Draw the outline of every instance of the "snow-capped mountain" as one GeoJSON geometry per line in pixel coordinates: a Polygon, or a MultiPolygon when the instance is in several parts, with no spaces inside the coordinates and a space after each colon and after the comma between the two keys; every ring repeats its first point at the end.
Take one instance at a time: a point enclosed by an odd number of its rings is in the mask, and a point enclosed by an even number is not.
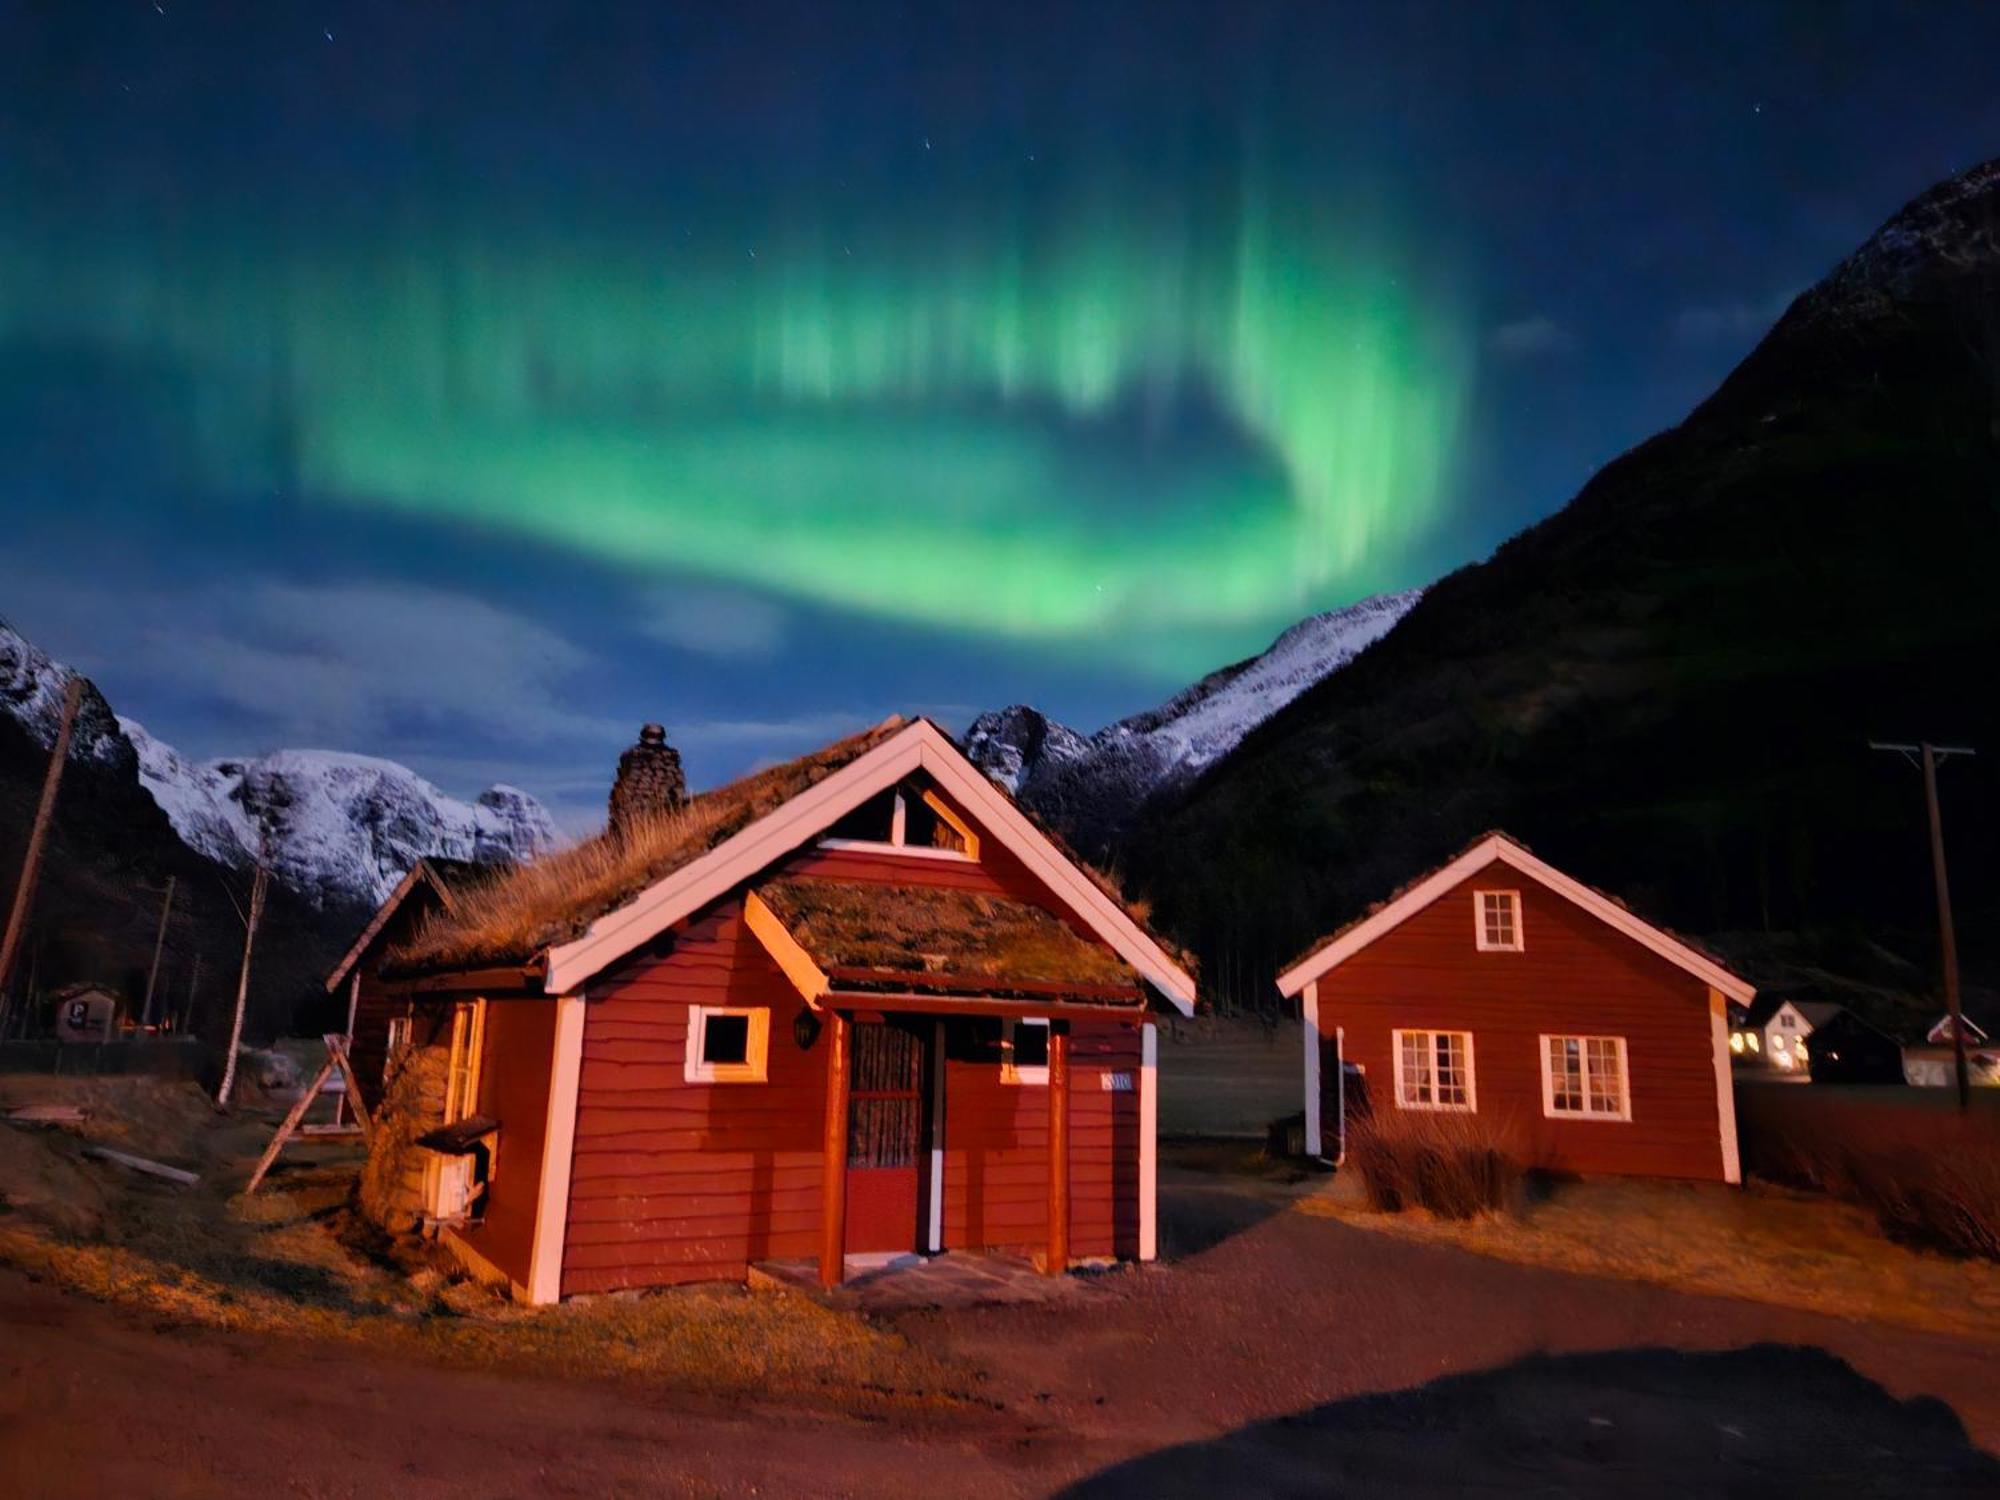
{"type": "Polygon", "coordinates": [[[1283,633],[1264,654],[1216,671],[1158,707],[1116,722],[1087,737],[1023,704],[983,714],[969,727],[964,744],[970,758],[1029,808],[1045,817],[1089,855],[1103,855],[1146,800],[1190,781],[1230,751],[1259,724],[1387,633],[1420,598],[1421,588],[1374,597],[1306,619],[1283,633]]]}
{"type": "MultiPolygon", "coordinates": [[[[399,763],[361,755],[321,750],[281,750],[259,757],[191,761],[132,720],[116,717],[94,687],[88,687],[69,754],[115,768],[123,761],[166,815],[180,841],[206,857],[232,867],[245,866],[264,848],[275,877],[315,901],[379,903],[419,858],[437,856],[473,861],[528,860],[555,845],[557,834],[548,812],[531,795],[506,785],[491,786],[470,803],[450,796],[399,763]]],[[[38,745],[52,746],[67,684],[75,674],[0,621],[0,708],[20,721],[38,745]]]]}

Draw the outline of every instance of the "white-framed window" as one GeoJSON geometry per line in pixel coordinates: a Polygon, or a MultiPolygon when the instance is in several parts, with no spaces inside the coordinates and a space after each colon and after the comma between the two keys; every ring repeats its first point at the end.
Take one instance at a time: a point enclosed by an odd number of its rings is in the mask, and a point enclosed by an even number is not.
{"type": "Polygon", "coordinates": [[[1544,1112],[1548,1117],[1627,1121],[1631,1119],[1628,1069],[1625,1038],[1618,1036],[1543,1035],[1541,1039],[1544,1112]]]}
{"type": "Polygon", "coordinates": [[[820,847],[868,852],[893,850],[899,856],[976,862],[979,856],[980,838],[966,819],[932,790],[910,787],[873,799],[836,822],[831,832],[817,840],[820,847]]]}
{"type": "Polygon", "coordinates": [[[1788,1011],[1780,1014],[1779,1023],[1781,1029],[1788,1030],[1796,1029],[1797,1019],[1793,1014],[1788,1011]]]}
{"type": "Polygon", "coordinates": [[[1005,1085],[1046,1086],[1049,1081],[1049,1049],[1050,1021],[1042,1018],[1010,1018],[1002,1020],[1001,1043],[1001,1080],[1005,1085]]]}
{"type": "Polygon", "coordinates": [[[768,1007],[722,1007],[690,1005],[684,1075],[690,1083],[761,1083],[767,1080],[770,1011],[768,1007]]]}
{"type": "Polygon", "coordinates": [[[1474,892],[1474,905],[1476,946],[1479,951],[1520,951],[1524,948],[1519,891],[1514,890],[1480,890],[1474,892]]]}
{"type": "Polygon", "coordinates": [[[1472,1033],[1460,1031],[1396,1030],[1393,1034],[1396,1102],[1399,1108],[1417,1110],[1475,1111],[1476,1107],[1472,1033]]]}

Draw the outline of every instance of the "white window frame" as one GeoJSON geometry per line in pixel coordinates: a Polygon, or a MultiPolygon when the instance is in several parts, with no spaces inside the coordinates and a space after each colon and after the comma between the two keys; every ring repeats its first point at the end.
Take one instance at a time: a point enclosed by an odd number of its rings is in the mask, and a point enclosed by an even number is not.
{"type": "Polygon", "coordinates": [[[1394,1101],[1397,1109],[1417,1111],[1477,1113],[1474,1035],[1471,1031],[1451,1028],[1398,1028],[1391,1031],[1394,1101]],[[1455,1036],[1464,1038],[1465,1056],[1465,1103],[1438,1102],[1435,1066],[1436,1039],[1440,1036],[1455,1036]],[[1405,1095],[1404,1037],[1424,1036],[1429,1055],[1433,1058],[1430,1097],[1427,1101],[1410,1102],[1405,1095]]]}
{"type": "Polygon", "coordinates": [[[763,1083],[767,1081],[770,1011],[767,1006],[719,1006],[689,1005],[688,1026],[684,1057],[684,1074],[687,1082],[702,1084],[763,1083]],[[744,1063],[711,1063],[703,1060],[707,1022],[711,1017],[747,1017],[748,1023],[744,1063]]]}
{"type": "Polygon", "coordinates": [[[1473,894],[1476,950],[1484,952],[1522,952],[1525,948],[1522,902],[1519,889],[1476,889],[1473,894]],[[1502,898],[1511,914],[1512,942],[1497,942],[1488,940],[1486,920],[1486,903],[1489,898],[1502,898]]]}
{"type": "Polygon", "coordinates": [[[382,1076],[382,1083],[385,1088],[390,1081],[399,1057],[411,1045],[413,1033],[413,1018],[408,1015],[390,1017],[387,1021],[382,1076]]]}
{"type": "Polygon", "coordinates": [[[1047,1018],[1009,1018],[1002,1019],[1000,1052],[1001,1056],[1000,1077],[1003,1084],[1022,1086],[1047,1086],[1049,1082],[1049,1068],[1047,1064],[1017,1066],[1013,1060],[1015,1035],[1020,1026],[1039,1026],[1047,1032],[1051,1023],[1047,1018]]]}
{"type": "Polygon", "coordinates": [[[1545,1118],[1582,1122],[1629,1123],[1631,1119],[1631,1076],[1627,1041],[1623,1035],[1552,1033],[1539,1036],[1543,1110],[1545,1118]],[[1616,1112],[1593,1111],[1589,1108],[1591,1075],[1588,1046],[1589,1042],[1608,1042],[1614,1044],[1617,1054],[1619,1079],[1618,1108],[1616,1112]],[[1551,1057],[1551,1043],[1572,1040],[1579,1043],[1579,1062],[1584,1108],[1580,1110],[1557,1109],[1555,1105],[1554,1072],[1551,1057]]]}
{"type": "Polygon", "coordinates": [[[932,791],[925,789],[919,797],[939,819],[956,830],[967,845],[963,850],[907,843],[906,838],[907,807],[904,794],[899,790],[893,797],[891,833],[888,841],[824,836],[817,841],[819,848],[868,852],[892,852],[898,856],[977,864],[979,852],[979,837],[962,817],[932,791]]]}

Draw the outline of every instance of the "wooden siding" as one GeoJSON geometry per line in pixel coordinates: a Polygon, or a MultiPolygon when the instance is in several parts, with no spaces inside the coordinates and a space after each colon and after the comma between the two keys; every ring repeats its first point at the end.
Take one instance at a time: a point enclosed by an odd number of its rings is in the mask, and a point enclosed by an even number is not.
{"type": "MultiPolygon", "coordinates": [[[[943,1242],[946,1249],[995,1249],[1030,1255],[1045,1248],[1048,1222],[1047,1087],[1002,1083],[996,1064],[957,1038],[947,1047],[944,1140],[943,1242]]],[[[1134,1256],[1138,1253],[1140,1031],[1137,1021],[1076,1022],[1072,1026],[1070,1097],[1070,1248],[1072,1257],[1134,1256]],[[1129,1074],[1129,1092],[1106,1089],[1106,1074],[1129,1074]]]]}
{"type": "Polygon", "coordinates": [[[555,1031],[555,1003],[551,999],[514,999],[488,1001],[485,1025],[485,1044],[475,1111],[500,1121],[499,1148],[491,1173],[482,1223],[462,1233],[465,1242],[520,1285],[528,1283],[542,1168],[555,1031]]]}
{"type": "Polygon", "coordinates": [[[562,1287],[563,1294],[704,1279],[741,1278],[752,1261],[814,1255],[819,1225],[824,1041],[802,1052],[792,1036],[792,1020],[803,1002],[742,922],[740,899],[732,898],[690,924],[664,952],[632,963],[591,996],[586,1012],[562,1287]],[[761,1084],[688,1084],[683,1073],[689,1004],[771,1007],[768,1082],[761,1084]]]}
{"type": "MultiPolygon", "coordinates": [[[[1472,1032],[1477,1114],[1531,1163],[1572,1171],[1720,1180],[1724,1173],[1708,990],[1701,982],[1519,871],[1495,863],[1318,979],[1318,1025],[1327,1043],[1344,1027],[1346,1061],[1365,1067],[1370,1101],[1378,1114],[1396,1111],[1391,1031],[1400,1028],[1472,1032]],[[1543,1034],[1623,1036],[1626,1040],[1631,1120],[1548,1119],[1543,1106],[1540,1039],[1543,1034]],[[1508,888],[1521,892],[1523,952],[1476,950],[1472,892],[1508,888]]],[[[1322,1085],[1333,1086],[1330,1055],[1322,1085]]]]}

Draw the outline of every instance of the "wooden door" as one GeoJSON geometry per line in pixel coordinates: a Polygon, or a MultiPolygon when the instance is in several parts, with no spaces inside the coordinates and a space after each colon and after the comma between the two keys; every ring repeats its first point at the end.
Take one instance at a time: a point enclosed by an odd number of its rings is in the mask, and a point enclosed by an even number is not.
{"type": "Polygon", "coordinates": [[[893,1022],[857,1023],[853,1029],[849,1115],[845,1249],[849,1253],[916,1250],[919,1246],[920,1193],[925,1121],[925,1043],[917,1033],[893,1022]]]}

